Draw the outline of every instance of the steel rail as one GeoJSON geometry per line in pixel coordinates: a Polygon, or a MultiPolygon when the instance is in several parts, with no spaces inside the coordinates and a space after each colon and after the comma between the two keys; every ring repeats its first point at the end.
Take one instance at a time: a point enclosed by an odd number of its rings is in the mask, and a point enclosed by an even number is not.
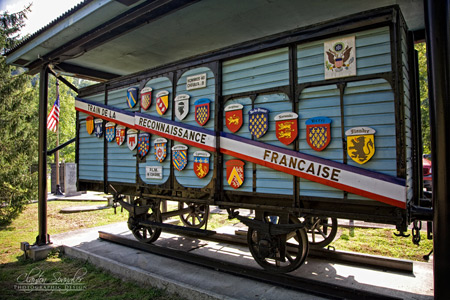
{"type": "Polygon", "coordinates": [[[400,299],[395,297],[380,294],[337,285],[335,284],[322,282],[306,278],[298,277],[286,274],[276,274],[260,269],[258,269],[207,257],[179,250],[143,243],[121,236],[105,232],[99,231],[99,236],[101,239],[155,254],[184,262],[194,264],[211,269],[264,282],[271,284],[314,295],[335,299],[400,299]]]}

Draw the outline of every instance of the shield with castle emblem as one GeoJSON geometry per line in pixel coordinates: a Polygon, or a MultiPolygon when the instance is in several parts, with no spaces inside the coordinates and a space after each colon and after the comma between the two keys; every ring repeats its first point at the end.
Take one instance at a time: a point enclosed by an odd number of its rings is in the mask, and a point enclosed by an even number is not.
{"type": "Polygon", "coordinates": [[[132,151],[136,148],[138,141],[138,136],[137,138],[138,131],[134,129],[128,129],[127,132],[126,137],[127,135],[127,145],[130,150],[131,151],[132,151]]]}
{"type": "Polygon", "coordinates": [[[307,142],[312,149],[316,151],[321,151],[325,149],[329,144],[331,140],[331,119],[327,117],[314,117],[309,119],[305,122],[306,126],[306,136],[307,142]]]}
{"type": "Polygon", "coordinates": [[[298,115],[293,112],[285,112],[278,115],[274,118],[276,122],[276,135],[279,141],[286,145],[291,144],[296,138],[298,134],[298,115]]]}
{"type": "Polygon", "coordinates": [[[188,147],[184,145],[176,145],[172,147],[173,161],[174,168],[181,172],[186,166],[188,162],[187,153],[188,147]]]}
{"type": "Polygon", "coordinates": [[[232,188],[237,189],[244,183],[244,162],[239,160],[230,160],[225,163],[226,165],[226,171],[227,181],[232,188]]]}
{"type": "Polygon", "coordinates": [[[347,153],[353,160],[359,164],[363,164],[367,162],[372,158],[375,152],[374,134],[377,132],[373,129],[368,127],[355,127],[346,131],[345,134],[347,137],[347,153]]]}
{"type": "Polygon", "coordinates": [[[150,148],[150,134],[145,132],[138,134],[138,153],[141,158],[145,157],[147,154],[150,148]]]}
{"type": "Polygon", "coordinates": [[[194,171],[198,178],[202,178],[206,176],[209,172],[210,153],[203,151],[197,151],[193,154],[194,158],[194,171]]]}
{"type": "Polygon", "coordinates": [[[101,119],[95,119],[94,122],[94,130],[95,136],[100,139],[103,133],[103,120],[101,119]]]}
{"type": "Polygon", "coordinates": [[[200,126],[202,126],[206,124],[210,117],[210,100],[205,98],[203,98],[198,100],[194,102],[195,108],[195,119],[200,126]]]}
{"type": "Polygon", "coordinates": [[[146,110],[150,107],[151,103],[152,92],[152,88],[148,87],[144,87],[140,92],[140,99],[141,107],[145,110],[146,110]]]}
{"type": "Polygon", "coordinates": [[[256,138],[259,138],[265,135],[268,129],[269,114],[269,110],[264,108],[255,108],[249,111],[249,130],[252,135],[256,138]]]}
{"type": "Polygon", "coordinates": [[[164,138],[156,138],[154,142],[155,158],[158,162],[162,163],[165,159],[167,155],[167,140],[164,138]]]}
{"type": "Polygon", "coordinates": [[[105,127],[106,127],[105,137],[108,142],[112,142],[115,138],[115,126],[116,124],[112,122],[108,122],[105,127]]]}
{"type": "Polygon", "coordinates": [[[138,88],[136,87],[132,87],[127,89],[127,104],[129,108],[133,108],[136,104],[138,99],[138,88]]]}
{"type": "Polygon", "coordinates": [[[243,105],[238,103],[234,103],[236,104],[231,104],[225,107],[225,120],[226,126],[230,131],[234,133],[238,131],[241,127],[243,124],[243,105]]]}
{"type": "Polygon", "coordinates": [[[190,96],[186,94],[179,94],[181,95],[177,95],[174,100],[175,104],[175,115],[180,121],[184,119],[188,115],[189,109],[189,100],[190,96]]]}
{"type": "Polygon", "coordinates": [[[168,109],[169,103],[169,92],[167,91],[161,91],[156,94],[156,109],[159,115],[164,115],[168,109]]]}
{"type": "Polygon", "coordinates": [[[126,134],[126,127],[122,125],[118,125],[117,127],[116,125],[116,143],[120,146],[124,143],[126,134]]]}

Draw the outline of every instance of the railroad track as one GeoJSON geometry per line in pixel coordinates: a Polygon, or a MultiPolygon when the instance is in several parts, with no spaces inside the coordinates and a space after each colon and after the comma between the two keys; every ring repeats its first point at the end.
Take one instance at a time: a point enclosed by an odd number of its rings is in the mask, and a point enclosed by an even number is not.
{"type": "MultiPolygon", "coordinates": [[[[274,285],[283,287],[318,296],[334,299],[401,299],[394,297],[380,294],[342,286],[287,274],[276,274],[268,272],[264,270],[212,258],[179,250],[158,246],[151,244],[146,244],[122,236],[100,231],[98,236],[102,239],[136,249],[163,256],[185,262],[194,264],[211,269],[268,283],[274,285]]],[[[232,243],[242,243],[238,241],[241,237],[233,240],[231,235],[217,234],[208,236],[208,240],[225,240],[232,243]],[[217,239],[216,235],[221,236],[223,239],[217,239]]]]}

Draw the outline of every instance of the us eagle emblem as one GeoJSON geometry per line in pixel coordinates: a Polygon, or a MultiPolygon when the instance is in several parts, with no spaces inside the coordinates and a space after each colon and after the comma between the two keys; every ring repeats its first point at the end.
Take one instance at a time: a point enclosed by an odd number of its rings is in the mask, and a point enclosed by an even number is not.
{"type": "Polygon", "coordinates": [[[356,75],[355,47],[355,37],[351,37],[338,40],[330,41],[324,43],[325,61],[325,79],[348,76],[352,76],[356,75]]]}

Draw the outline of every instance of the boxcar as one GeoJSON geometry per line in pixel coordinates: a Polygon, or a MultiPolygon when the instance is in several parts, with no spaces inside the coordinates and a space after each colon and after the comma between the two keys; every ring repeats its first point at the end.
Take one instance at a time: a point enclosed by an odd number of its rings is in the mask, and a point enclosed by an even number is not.
{"type": "Polygon", "coordinates": [[[393,224],[403,233],[411,221],[410,206],[418,203],[421,193],[420,174],[420,133],[415,64],[412,41],[398,7],[388,7],[307,27],[300,28],[199,55],[193,58],[82,89],[76,99],[78,188],[113,193],[117,202],[130,212],[129,226],[134,235],[143,242],[154,242],[165,227],[162,222],[168,217],[179,215],[186,226],[202,231],[208,217],[209,205],[215,205],[227,209],[230,217],[237,218],[249,226],[248,235],[249,248],[256,261],[264,268],[279,272],[292,271],[304,262],[309,247],[307,233],[313,233],[312,246],[324,246],[334,238],[338,218],[393,224]],[[179,202],[178,209],[161,212],[161,203],[168,200],[179,202]],[[255,218],[240,217],[239,208],[255,210],[255,218]]]}

